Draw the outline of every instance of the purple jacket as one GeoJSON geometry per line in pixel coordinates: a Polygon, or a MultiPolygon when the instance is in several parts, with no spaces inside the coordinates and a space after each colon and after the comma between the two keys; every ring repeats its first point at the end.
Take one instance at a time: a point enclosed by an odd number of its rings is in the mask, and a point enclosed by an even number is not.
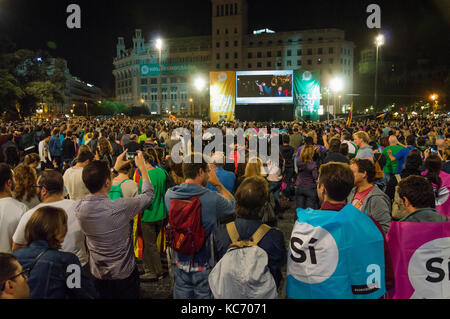
{"type": "Polygon", "coordinates": [[[308,188],[315,188],[316,186],[316,182],[318,175],[318,170],[317,163],[313,161],[309,162],[306,163],[301,161],[300,157],[298,158],[297,159],[297,164],[298,172],[296,181],[296,185],[297,187],[308,188]]]}

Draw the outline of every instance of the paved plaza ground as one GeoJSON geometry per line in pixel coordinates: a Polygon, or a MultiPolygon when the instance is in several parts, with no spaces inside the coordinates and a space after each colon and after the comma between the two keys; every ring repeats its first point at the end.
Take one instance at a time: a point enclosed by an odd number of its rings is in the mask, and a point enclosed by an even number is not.
{"type": "MultiPolygon", "coordinates": [[[[172,299],[173,279],[170,270],[168,276],[157,282],[141,282],[141,298],[146,299],[172,299]]],[[[283,219],[278,221],[278,227],[284,234],[286,249],[289,247],[289,242],[294,222],[295,210],[295,201],[289,202],[282,197],[282,206],[288,207],[283,214],[283,219]]],[[[285,279],[282,286],[279,291],[279,299],[285,299],[285,279]]],[[[164,271],[168,271],[168,267],[167,258],[163,257],[163,265],[164,271]]],[[[286,265],[282,270],[284,280],[286,277],[286,265]]],[[[142,270],[142,263],[138,263],[139,270],[142,270]]]]}

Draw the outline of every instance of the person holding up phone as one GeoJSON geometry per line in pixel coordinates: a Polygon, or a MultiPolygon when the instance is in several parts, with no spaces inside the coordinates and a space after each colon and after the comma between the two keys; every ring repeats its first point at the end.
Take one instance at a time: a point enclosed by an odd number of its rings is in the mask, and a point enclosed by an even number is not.
{"type": "MultiPolygon", "coordinates": [[[[130,221],[141,211],[153,201],[154,193],[154,188],[147,173],[144,157],[141,151],[138,151],[134,161],[138,169],[142,172],[142,193],[132,198],[119,198],[114,202],[107,196],[112,186],[111,170],[107,163],[102,161],[94,161],[88,164],[83,170],[82,179],[91,194],[83,200],[77,201],[75,205],[75,212],[81,228],[86,235],[86,242],[89,249],[91,259],[90,268],[97,289],[101,298],[108,299],[138,299],[140,283],[139,276],[134,254],[130,225],[130,221]]],[[[125,150],[116,160],[113,171],[117,171],[130,162],[124,159],[128,150],[125,150]]]]}

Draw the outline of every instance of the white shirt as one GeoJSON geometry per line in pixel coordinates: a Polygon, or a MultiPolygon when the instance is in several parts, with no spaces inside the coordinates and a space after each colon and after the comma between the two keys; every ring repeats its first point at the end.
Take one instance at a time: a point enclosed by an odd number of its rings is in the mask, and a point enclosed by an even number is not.
{"type": "Polygon", "coordinates": [[[350,141],[345,140],[341,143],[346,143],[348,146],[348,153],[351,154],[355,154],[356,152],[356,150],[354,144],[350,141]]]}
{"type": "Polygon", "coordinates": [[[41,207],[50,206],[56,207],[64,209],[67,214],[68,218],[67,222],[68,230],[61,248],[62,251],[74,253],[79,259],[82,266],[86,265],[89,259],[85,244],[85,236],[80,227],[78,220],[75,215],[74,207],[75,201],[65,199],[60,201],[48,203],[41,203],[32,209],[27,211],[21,218],[13,237],[13,242],[22,245],[26,245],[25,236],[25,228],[28,221],[34,212],[41,207]]]}
{"type": "Polygon", "coordinates": [[[48,158],[51,162],[52,160],[50,152],[48,145],[49,144],[43,140],[41,141],[40,141],[38,149],[41,162],[46,162],[46,160],[44,152],[44,147],[47,146],[48,150],[48,158]],[[47,145],[45,145],[46,143],[47,145]]]}
{"type": "Polygon", "coordinates": [[[75,201],[85,199],[90,193],[86,187],[82,179],[82,175],[83,167],[72,167],[67,169],[63,176],[64,184],[66,192],[69,194],[70,199],[75,201]]]}
{"type": "Polygon", "coordinates": [[[0,252],[11,253],[12,242],[12,238],[14,233],[21,218],[27,209],[26,205],[10,197],[0,199],[0,252]]]}

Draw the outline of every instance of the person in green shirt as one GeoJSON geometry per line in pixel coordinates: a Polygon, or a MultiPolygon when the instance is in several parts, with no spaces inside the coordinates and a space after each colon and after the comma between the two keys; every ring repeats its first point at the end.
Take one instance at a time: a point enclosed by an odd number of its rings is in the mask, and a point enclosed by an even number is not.
{"type": "Polygon", "coordinates": [[[145,142],[147,140],[147,136],[142,128],[141,130],[140,128],[140,135],[138,139],[138,143],[141,144],[141,142],[145,142]]]}
{"type": "Polygon", "coordinates": [[[391,150],[392,154],[393,155],[394,155],[402,149],[404,148],[404,146],[400,144],[396,136],[392,134],[389,138],[389,146],[388,146],[383,149],[382,153],[386,158],[386,163],[384,167],[384,170],[386,181],[389,182],[389,179],[396,174],[398,161],[392,161],[388,155],[388,151],[391,150]]]}
{"type": "MultiPolygon", "coordinates": [[[[157,247],[157,238],[167,214],[164,198],[166,190],[166,182],[167,174],[165,170],[154,166],[151,164],[156,162],[154,155],[148,152],[143,152],[145,164],[154,189],[154,198],[150,206],[146,207],[142,213],[141,224],[143,243],[143,259],[145,274],[140,276],[141,281],[157,281],[162,279],[168,274],[163,272],[161,261],[161,257],[157,247]]],[[[142,178],[139,184],[139,194],[142,190],[142,178]]]]}

